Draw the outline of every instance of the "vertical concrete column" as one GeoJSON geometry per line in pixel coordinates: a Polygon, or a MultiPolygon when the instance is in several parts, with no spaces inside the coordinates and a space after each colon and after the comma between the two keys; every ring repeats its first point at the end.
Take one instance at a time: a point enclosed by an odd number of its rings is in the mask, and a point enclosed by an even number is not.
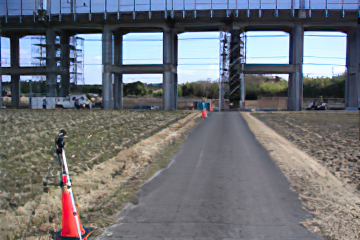
{"type": "Polygon", "coordinates": [[[174,49],[173,60],[174,64],[173,68],[174,72],[174,90],[173,97],[174,95],[173,102],[173,106],[172,104],[173,109],[177,110],[178,94],[178,75],[177,71],[178,61],[178,36],[176,32],[174,34],[174,40],[173,38],[174,44],[174,49]]]}
{"type": "Polygon", "coordinates": [[[61,56],[61,69],[63,72],[61,75],[61,81],[60,96],[64,97],[70,94],[70,35],[67,31],[63,31],[60,37],[61,53],[60,58],[61,56]]]}
{"type": "Polygon", "coordinates": [[[3,106],[3,99],[2,101],[3,97],[3,93],[2,95],[3,92],[2,87],[2,81],[1,68],[1,64],[0,66],[0,108],[4,107],[3,106]]]}
{"type": "Polygon", "coordinates": [[[345,84],[345,105],[348,110],[354,110],[358,108],[360,93],[360,61],[359,57],[360,51],[360,27],[356,27],[356,28],[349,30],[347,34],[347,49],[346,58],[347,74],[345,84]]]}
{"type": "Polygon", "coordinates": [[[245,82],[245,74],[242,72],[240,75],[240,102],[241,102],[240,109],[245,109],[245,99],[246,95],[245,82]]]}
{"type": "Polygon", "coordinates": [[[2,73],[1,58],[2,60],[1,50],[2,46],[1,41],[2,37],[1,36],[1,29],[0,32],[0,108],[2,108],[3,104],[3,100],[2,102],[3,97],[2,92],[3,92],[2,87],[2,73]]]}
{"type": "Polygon", "coordinates": [[[55,39],[56,35],[53,29],[47,29],[46,32],[46,67],[48,71],[46,78],[47,96],[48,97],[55,97],[56,95],[56,74],[52,72],[55,71],[56,67],[56,56],[55,39]]]}
{"type": "Polygon", "coordinates": [[[163,63],[164,67],[163,78],[163,106],[164,110],[173,110],[174,108],[174,98],[173,93],[174,95],[174,41],[174,30],[171,28],[165,28],[163,34],[163,63]]]}
{"type": "MultiPolygon", "coordinates": [[[[123,78],[122,73],[118,73],[120,74],[115,74],[114,85],[114,108],[117,109],[122,109],[123,107],[123,78]]],[[[114,63],[119,66],[123,65],[123,33],[120,31],[118,31],[114,33],[114,63]]]]}
{"type": "Polygon", "coordinates": [[[295,65],[295,73],[289,74],[288,87],[288,110],[293,111],[302,111],[303,93],[303,55],[304,33],[303,28],[300,23],[297,23],[290,33],[290,41],[289,64],[295,65]]]}
{"type": "MultiPolygon", "coordinates": [[[[11,102],[12,107],[19,108],[20,106],[20,75],[18,74],[15,74],[11,75],[11,94],[12,104],[11,102]]],[[[11,68],[19,68],[20,65],[19,60],[20,55],[19,42],[20,38],[16,35],[10,37],[10,48],[11,54],[10,52],[11,58],[11,68]]]]}
{"type": "Polygon", "coordinates": [[[108,27],[104,27],[102,37],[102,63],[103,67],[102,82],[102,99],[103,109],[113,109],[113,102],[112,77],[112,73],[108,70],[108,66],[112,66],[113,56],[112,32],[108,27]]]}

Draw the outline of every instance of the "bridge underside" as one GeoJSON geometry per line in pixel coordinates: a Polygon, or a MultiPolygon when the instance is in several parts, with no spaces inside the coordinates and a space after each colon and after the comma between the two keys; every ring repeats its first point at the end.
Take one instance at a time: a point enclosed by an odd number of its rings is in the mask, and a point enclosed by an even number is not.
{"type": "MultiPolygon", "coordinates": [[[[122,75],[136,73],[163,73],[163,106],[165,110],[177,109],[177,81],[178,43],[177,34],[185,32],[208,31],[233,31],[237,32],[256,31],[281,31],[288,32],[290,36],[289,64],[245,64],[244,73],[249,74],[284,73],[289,74],[288,110],[302,110],[302,83],[304,31],[340,31],[348,34],[347,43],[347,75],[345,97],[346,107],[357,107],[360,94],[360,34],[358,11],[324,10],[253,10],[211,10],[152,12],[136,12],[135,17],[133,12],[122,13],[62,14],[54,14],[41,19],[37,16],[6,16],[0,17],[1,29],[1,36],[10,38],[11,48],[11,67],[2,67],[0,74],[5,75],[11,75],[12,105],[18,108],[20,94],[19,83],[20,75],[47,75],[47,95],[52,96],[56,94],[55,87],[56,76],[60,75],[62,89],[68,89],[69,83],[69,37],[76,34],[97,33],[102,33],[103,95],[103,109],[122,108],[122,75]],[[151,65],[124,65],[122,55],[122,35],[132,32],[163,32],[163,64],[151,65]],[[29,35],[46,35],[46,45],[47,63],[46,67],[19,67],[19,38],[29,35]],[[51,60],[55,54],[55,36],[60,36],[61,42],[61,65],[56,67],[56,62],[51,60]]],[[[67,95],[69,91],[64,91],[60,95],[67,95]]]]}

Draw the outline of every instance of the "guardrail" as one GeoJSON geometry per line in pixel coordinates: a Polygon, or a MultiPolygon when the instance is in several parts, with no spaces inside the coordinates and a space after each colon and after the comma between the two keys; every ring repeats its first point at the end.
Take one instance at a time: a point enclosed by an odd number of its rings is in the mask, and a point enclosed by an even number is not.
{"type": "Polygon", "coordinates": [[[149,19],[151,16],[151,12],[158,12],[164,11],[167,17],[168,12],[172,13],[175,11],[192,11],[207,10],[211,11],[216,10],[266,10],[270,9],[275,10],[294,10],[298,9],[315,10],[324,10],[326,14],[332,10],[342,10],[344,15],[346,11],[360,11],[360,0],[0,0],[0,16],[10,17],[13,16],[29,16],[39,14],[38,10],[46,10],[46,14],[50,16],[54,15],[73,14],[73,15],[80,14],[104,13],[105,18],[107,13],[118,13],[118,18],[123,13],[132,12],[135,18],[136,12],[149,12],[149,19]]]}

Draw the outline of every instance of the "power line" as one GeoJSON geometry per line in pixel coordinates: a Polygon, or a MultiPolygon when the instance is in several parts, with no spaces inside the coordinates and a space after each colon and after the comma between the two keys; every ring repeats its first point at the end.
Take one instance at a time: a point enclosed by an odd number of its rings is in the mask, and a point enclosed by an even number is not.
{"type": "MultiPolygon", "coordinates": [[[[219,40],[219,38],[217,37],[195,37],[189,38],[191,37],[187,38],[179,38],[178,41],[197,40],[219,40]]],[[[264,37],[262,38],[271,37],[287,37],[290,35],[286,34],[279,34],[275,35],[247,35],[248,38],[259,38],[264,37]]],[[[162,39],[151,39],[141,38],[143,39],[138,38],[135,38],[131,39],[125,39],[122,41],[126,42],[130,42],[135,41],[133,42],[140,41],[154,41],[159,42],[164,40],[162,39]]],[[[347,36],[345,35],[331,35],[311,34],[307,34],[309,35],[305,35],[305,37],[335,37],[344,38],[347,36]]],[[[85,41],[96,41],[100,42],[103,40],[101,39],[91,39],[85,38],[85,41]]]]}
{"type": "MultiPolygon", "coordinates": [[[[203,63],[189,64],[191,63],[187,64],[186,63],[184,64],[178,64],[178,66],[190,66],[195,65],[193,66],[200,65],[205,65],[203,66],[209,65],[213,66],[214,65],[218,66],[218,63],[203,63]]],[[[88,66],[99,66],[103,64],[101,63],[86,63],[83,65],[88,66]]]]}
{"type": "Polygon", "coordinates": [[[289,56],[273,56],[259,57],[247,57],[249,56],[245,57],[248,59],[249,58],[259,59],[270,58],[289,58],[289,56]]]}
{"type": "MultiPolygon", "coordinates": [[[[203,63],[200,63],[196,64],[178,64],[178,66],[218,66],[218,63],[207,63],[201,64],[203,63]]],[[[339,64],[323,63],[303,63],[303,65],[311,65],[328,66],[347,66],[344,64],[339,64]]],[[[100,66],[103,64],[83,64],[86,66],[100,66]]],[[[206,70],[212,70],[207,68],[206,70]]]]}
{"type": "Polygon", "coordinates": [[[334,64],[320,63],[305,63],[302,65],[313,65],[328,66],[345,66],[347,65],[341,64],[334,64]]]}
{"type": "Polygon", "coordinates": [[[329,59],[345,59],[347,58],[337,57],[328,57],[314,56],[303,56],[309,58],[314,58],[329,59]]]}
{"type": "MultiPolygon", "coordinates": [[[[345,59],[347,58],[337,57],[330,57],[314,56],[304,56],[304,58],[314,58],[329,59],[345,59]]],[[[289,56],[268,56],[264,57],[246,57],[249,58],[254,58],[258,59],[269,58],[289,58],[289,56]]]]}

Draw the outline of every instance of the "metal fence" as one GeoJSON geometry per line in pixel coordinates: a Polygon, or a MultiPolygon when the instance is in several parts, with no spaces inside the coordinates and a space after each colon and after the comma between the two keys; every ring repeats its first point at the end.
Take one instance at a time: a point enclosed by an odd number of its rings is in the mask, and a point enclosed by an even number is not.
{"type": "Polygon", "coordinates": [[[358,11],[360,8],[360,0],[0,0],[0,16],[23,16],[36,14],[38,9],[45,9],[48,15],[54,15],[84,13],[90,14],[93,13],[111,13],[134,12],[176,11],[216,10],[246,10],[257,9],[262,10],[269,9],[280,10],[285,9],[292,10],[290,9],[327,10],[354,10],[358,11]]]}

